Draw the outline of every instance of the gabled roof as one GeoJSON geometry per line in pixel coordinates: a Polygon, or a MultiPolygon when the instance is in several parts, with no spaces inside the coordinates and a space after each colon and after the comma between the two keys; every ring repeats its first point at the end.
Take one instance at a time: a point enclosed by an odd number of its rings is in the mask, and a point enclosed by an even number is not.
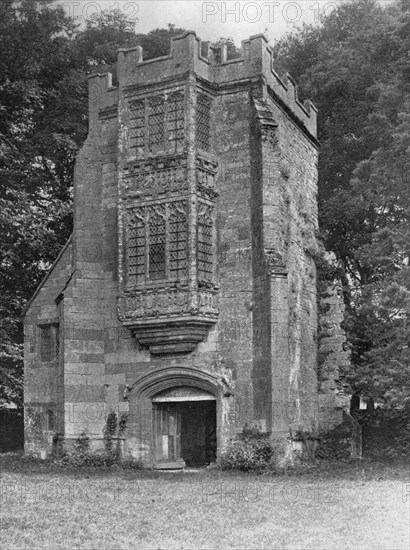
{"type": "Polygon", "coordinates": [[[53,271],[55,267],[66,250],[72,241],[72,233],[50,268],[36,289],[34,293],[28,303],[23,310],[22,317],[24,317],[34,300],[45,283],[53,271]]]}

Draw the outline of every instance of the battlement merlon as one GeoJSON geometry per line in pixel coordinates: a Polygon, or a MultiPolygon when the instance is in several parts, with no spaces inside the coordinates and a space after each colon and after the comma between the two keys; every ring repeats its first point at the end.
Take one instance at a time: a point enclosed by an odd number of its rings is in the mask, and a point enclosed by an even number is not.
{"type": "Polygon", "coordinates": [[[91,130],[96,122],[97,122],[101,111],[105,109],[115,108],[118,104],[118,95],[119,91],[118,87],[112,85],[112,74],[108,72],[101,74],[92,74],[88,76],[89,90],[89,129],[91,130]]]}
{"type": "MultiPolygon", "coordinates": [[[[128,49],[119,49],[118,54],[117,72],[120,89],[135,86],[145,86],[159,83],[167,79],[173,79],[191,72],[216,86],[237,81],[252,80],[262,77],[272,96],[287,106],[313,137],[317,137],[317,110],[311,101],[306,101],[302,104],[298,99],[296,83],[288,74],[284,82],[273,69],[273,52],[266,37],[262,34],[252,36],[241,43],[241,57],[231,60],[227,58],[226,45],[214,49],[199,39],[194,31],[188,31],[182,35],[172,38],[169,55],[144,61],[142,48],[138,46],[128,49]],[[218,48],[220,53],[216,55],[218,48]]],[[[118,89],[111,86],[111,75],[91,75],[90,80],[90,117],[97,114],[94,109],[106,109],[118,102],[118,89]]]]}

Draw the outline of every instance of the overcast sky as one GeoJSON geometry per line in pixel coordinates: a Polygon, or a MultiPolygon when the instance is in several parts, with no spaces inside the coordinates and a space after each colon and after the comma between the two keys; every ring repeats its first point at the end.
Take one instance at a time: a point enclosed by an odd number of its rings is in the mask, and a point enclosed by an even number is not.
{"type": "Polygon", "coordinates": [[[298,0],[297,2],[280,0],[266,1],[224,1],[180,0],[99,0],[95,1],[73,0],[60,0],[66,10],[83,21],[94,13],[107,9],[120,9],[135,21],[136,32],[145,33],[157,27],[167,27],[168,23],[173,23],[178,27],[194,30],[201,39],[213,41],[220,37],[232,37],[237,45],[243,40],[252,35],[265,32],[271,41],[305,22],[310,23],[318,22],[320,13],[330,13],[341,1],[319,0],[298,0]]]}

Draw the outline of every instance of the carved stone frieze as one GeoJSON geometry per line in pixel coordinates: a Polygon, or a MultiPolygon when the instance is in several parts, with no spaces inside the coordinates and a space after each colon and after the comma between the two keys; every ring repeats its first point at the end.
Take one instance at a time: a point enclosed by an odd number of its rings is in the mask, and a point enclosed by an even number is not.
{"type": "Polygon", "coordinates": [[[126,321],[166,318],[182,315],[194,315],[198,314],[213,317],[218,315],[218,295],[216,290],[212,289],[202,289],[197,291],[186,288],[180,288],[163,287],[138,290],[131,293],[126,293],[122,301],[121,308],[121,317],[126,321]]]}
{"type": "Polygon", "coordinates": [[[172,158],[156,159],[155,160],[135,162],[128,166],[125,172],[125,194],[130,197],[146,199],[151,197],[179,195],[185,193],[188,189],[187,162],[186,158],[182,157],[176,157],[172,158]]]}
{"type": "Polygon", "coordinates": [[[169,202],[163,202],[156,204],[152,204],[137,206],[130,206],[125,211],[125,218],[130,228],[135,224],[136,217],[148,223],[150,216],[158,216],[167,219],[178,211],[186,215],[186,200],[174,200],[169,202]]]}
{"type": "Polygon", "coordinates": [[[125,317],[129,319],[138,319],[155,318],[173,315],[178,315],[184,313],[189,312],[190,308],[190,294],[188,289],[173,289],[161,288],[159,289],[146,289],[133,292],[132,295],[125,295],[125,317]]]}

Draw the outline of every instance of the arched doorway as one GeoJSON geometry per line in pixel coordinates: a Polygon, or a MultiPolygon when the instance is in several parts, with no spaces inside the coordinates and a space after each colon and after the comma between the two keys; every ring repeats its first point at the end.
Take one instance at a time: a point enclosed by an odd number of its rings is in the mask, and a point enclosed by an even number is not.
{"type": "Polygon", "coordinates": [[[215,461],[217,447],[216,396],[202,389],[190,386],[177,386],[160,392],[152,397],[153,411],[153,425],[155,464],[156,468],[200,467],[215,461]]]}

